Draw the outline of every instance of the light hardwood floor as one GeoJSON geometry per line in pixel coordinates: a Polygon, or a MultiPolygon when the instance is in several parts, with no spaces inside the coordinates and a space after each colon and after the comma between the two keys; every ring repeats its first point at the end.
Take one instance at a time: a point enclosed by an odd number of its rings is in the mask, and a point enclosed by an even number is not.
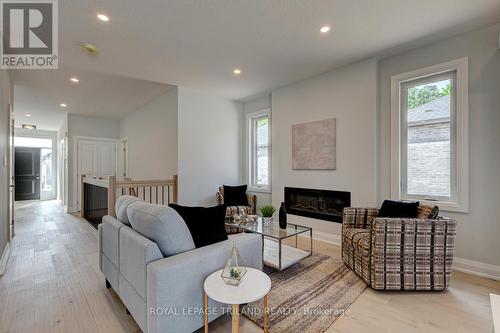
{"type": "MultiPolygon", "coordinates": [[[[131,316],[126,315],[124,306],[114,292],[105,288],[104,279],[98,268],[97,245],[97,231],[78,218],[65,214],[61,206],[53,201],[43,202],[27,202],[16,205],[16,234],[11,246],[11,253],[6,274],[0,280],[0,332],[135,332],[140,331],[131,316]]],[[[489,292],[500,293],[500,282],[479,278],[458,272],[453,274],[451,287],[445,292],[376,292],[368,288],[351,306],[350,314],[335,321],[327,332],[488,332],[492,321],[488,297],[489,292]]],[[[231,320],[226,315],[210,324],[210,332],[229,332],[231,320]]],[[[315,250],[334,256],[341,256],[339,247],[315,241],[315,250]]],[[[262,332],[256,325],[242,317],[240,333],[262,332]]]]}

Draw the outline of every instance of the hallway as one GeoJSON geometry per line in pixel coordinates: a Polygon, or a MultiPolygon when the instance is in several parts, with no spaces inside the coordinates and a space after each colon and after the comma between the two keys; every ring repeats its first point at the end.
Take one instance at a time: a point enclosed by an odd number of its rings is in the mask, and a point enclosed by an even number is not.
{"type": "Polygon", "coordinates": [[[55,201],[28,201],[16,204],[15,229],[16,235],[11,244],[11,256],[9,260],[6,274],[0,281],[0,332],[134,332],[140,330],[131,317],[126,315],[124,307],[113,292],[107,292],[98,264],[98,244],[96,230],[88,224],[73,216],[65,214],[63,207],[55,201]]]}

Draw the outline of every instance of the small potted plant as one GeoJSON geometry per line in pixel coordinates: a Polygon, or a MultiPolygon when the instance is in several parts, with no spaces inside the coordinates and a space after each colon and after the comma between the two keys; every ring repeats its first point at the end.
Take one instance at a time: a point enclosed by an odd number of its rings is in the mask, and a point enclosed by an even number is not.
{"type": "Polygon", "coordinates": [[[271,227],[272,225],[272,217],[276,210],[274,206],[270,205],[265,205],[260,208],[260,211],[262,215],[263,221],[263,226],[266,227],[271,227]]]}

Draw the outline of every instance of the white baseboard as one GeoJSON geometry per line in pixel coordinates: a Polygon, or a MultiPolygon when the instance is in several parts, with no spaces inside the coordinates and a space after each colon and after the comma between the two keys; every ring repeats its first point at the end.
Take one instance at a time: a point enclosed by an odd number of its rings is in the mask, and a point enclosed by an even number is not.
{"type": "Polygon", "coordinates": [[[471,260],[463,258],[455,257],[453,260],[453,270],[454,270],[474,275],[500,281],[500,266],[498,266],[486,263],[471,260]]]}
{"type": "Polygon", "coordinates": [[[340,246],[341,244],[341,240],[340,235],[318,231],[317,231],[313,229],[313,239],[321,241],[327,243],[340,246]]]}
{"type": "Polygon", "coordinates": [[[0,277],[1,277],[5,274],[7,266],[7,264],[10,254],[10,243],[7,243],[5,247],[2,255],[0,259],[0,277]]]}
{"type": "Polygon", "coordinates": [[[78,209],[74,207],[66,207],[66,212],[67,214],[71,214],[74,213],[79,212],[79,209],[78,209]]]}

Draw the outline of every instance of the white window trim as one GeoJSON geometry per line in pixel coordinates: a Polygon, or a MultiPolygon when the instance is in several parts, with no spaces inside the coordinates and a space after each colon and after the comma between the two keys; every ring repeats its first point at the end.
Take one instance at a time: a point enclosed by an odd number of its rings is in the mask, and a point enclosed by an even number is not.
{"type": "Polygon", "coordinates": [[[247,114],[246,119],[247,139],[246,137],[247,147],[247,171],[248,191],[255,192],[267,193],[271,193],[272,181],[272,174],[271,170],[272,162],[272,155],[271,128],[272,130],[271,109],[264,109],[258,111],[247,114]],[[268,172],[269,186],[254,186],[253,182],[254,162],[254,140],[255,142],[254,134],[252,128],[252,119],[263,116],[268,116],[268,143],[269,147],[268,166],[268,172]]]}
{"type": "Polygon", "coordinates": [[[407,81],[425,77],[452,70],[456,71],[456,91],[457,95],[456,116],[456,169],[457,201],[452,202],[444,201],[431,201],[419,200],[425,203],[432,204],[439,206],[441,210],[467,213],[469,209],[468,148],[468,58],[466,57],[397,75],[391,77],[391,199],[400,200],[402,196],[401,189],[401,165],[400,161],[401,149],[401,108],[400,91],[401,83],[407,81]]]}

